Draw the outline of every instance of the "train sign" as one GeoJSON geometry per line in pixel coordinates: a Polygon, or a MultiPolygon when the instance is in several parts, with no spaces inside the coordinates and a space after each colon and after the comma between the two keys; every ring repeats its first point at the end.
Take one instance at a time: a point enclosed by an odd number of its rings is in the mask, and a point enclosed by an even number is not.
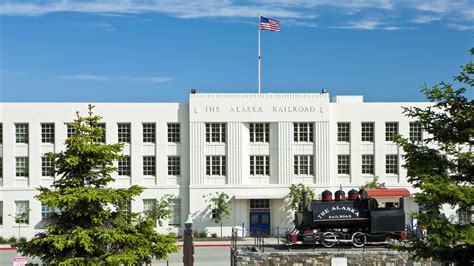
{"type": "Polygon", "coordinates": [[[316,220],[331,220],[356,218],[360,218],[363,212],[363,206],[362,202],[358,201],[342,201],[340,202],[313,202],[312,209],[313,207],[313,218],[316,222],[316,220]]]}

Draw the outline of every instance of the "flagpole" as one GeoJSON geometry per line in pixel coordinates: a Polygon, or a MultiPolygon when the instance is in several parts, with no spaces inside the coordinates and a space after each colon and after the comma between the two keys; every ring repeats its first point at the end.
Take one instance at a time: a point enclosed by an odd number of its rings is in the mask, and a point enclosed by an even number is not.
{"type": "Polygon", "coordinates": [[[261,62],[260,45],[260,36],[261,32],[260,27],[261,18],[258,12],[258,19],[259,17],[258,26],[258,93],[260,96],[261,90],[261,62]]]}

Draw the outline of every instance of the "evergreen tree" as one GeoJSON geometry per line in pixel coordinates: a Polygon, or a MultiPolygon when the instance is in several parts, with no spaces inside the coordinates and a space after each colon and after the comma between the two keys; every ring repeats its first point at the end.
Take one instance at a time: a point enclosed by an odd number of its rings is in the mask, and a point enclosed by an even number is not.
{"type": "Polygon", "coordinates": [[[407,247],[401,248],[412,252],[414,258],[431,258],[444,262],[453,262],[459,265],[472,265],[474,258],[474,228],[472,222],[456,222],[448,218],[440,212],[443,205],[462,210],[470,210],[474,204],[474,189],[473,185],[474,161],[472,149],[474,134],[474,101],[465,96],[466,90],[473,91],[474,79],[474,65],[472,62],[462,67],[462,72],[454,78],[462,87],[457,89],[451,84],[443,82],[431,87],[425,86],[421,89],[433,104],[426,108],[405,108],[405,114],[421,123],[423,130],[429,133],[427,139],[417,142],[397,136],[396,141],[404,150],[405,167],[408,175],[408,181],[416,188],[421,191],[414,196],[422,212],[414,215],[420,225],[428,234],[424,237],[411,239],[407,247]]]}
{"type": "Polygon", "coordinates": [[[93,106],[89,104],[89,114],[84,118],[78,113],[74,122],[67,124],[75,130],[73,135],[66,140],[66,149],[58,153],[51,153],[47,155],[53,159],[54,171],[58,178],[50,188],[38,187],[39,193],[36,197],[43,205],[54,207],[57,211],[47,222],[46,229],[27,242],[18,244],[19,252],[25,255],[39,257],[43,262],[63,265],[104,264],[109,265],[150,263],[153,258],[161,259],[166,258],[169,253],[177,251],[173,235],[163,235],[155,232],[156,220],[149,215],[141,215],[137,213],[132,213],[129,208],[131,200],[142,193],[143,188],[135,185],[128,188],[113,189],[106,185],[115,180],[110,175],[117,170],[113,163],[121,158],[122,144],[106,144],[98,142],[105,134],[104,129],[98,125],[101,117],[93,114],[93,106]]]}
{"type": "Polygon", "coordinates": [[[303,184],[292,184],[289,188],[289,192],[288,197],[289,207],[295,212],[302,212],[303,210],[303,192],[307,192],[307,203],[311,203],[312,200],[315,199],[315,193],[310,187],[303,184]]]}

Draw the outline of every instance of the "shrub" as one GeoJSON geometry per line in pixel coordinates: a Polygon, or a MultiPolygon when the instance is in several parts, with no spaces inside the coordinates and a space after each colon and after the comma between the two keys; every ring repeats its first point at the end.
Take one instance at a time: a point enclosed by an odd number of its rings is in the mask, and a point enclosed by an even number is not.
{"type": "Polygon", "coordinates": [[[206,238],[207,236],[207,232],[206,231],[202,231],[198,233],[198,237],[201,238],[206,238]]]}
{"type": "Polygon", "coordinates": [[[23,243],[27,242],[27,241],[26,237],[20,237],[19,239],[19,243],[23,243]]]}
{"type": "Polygon", "coordinates": [[[13,236],[11,237],[6,241],[9,243],[16,243],[17,241],[16,237],[13,236]]]}
{"type": "Polygon", "coordinates": [[[217,238],[217,233],[212,233],[211,236],[211,238],[217,238]]]}
{"type": "Polygon", "coordinates": [[[5,239],[1,236],[0,237],[0,244],[4,244],[7,243],[7,240],[5,239]]]}

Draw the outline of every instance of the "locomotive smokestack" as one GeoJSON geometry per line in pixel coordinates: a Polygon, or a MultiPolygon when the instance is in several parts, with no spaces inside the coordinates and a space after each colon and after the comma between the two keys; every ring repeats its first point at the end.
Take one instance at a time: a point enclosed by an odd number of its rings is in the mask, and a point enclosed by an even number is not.
{"type": "Polygon", "coordinates": [[[307,210],[307,192],[303,192],[302,195],[302,204],[303,206],[302,205],[303,212],[306,212],[307,210]]]}

